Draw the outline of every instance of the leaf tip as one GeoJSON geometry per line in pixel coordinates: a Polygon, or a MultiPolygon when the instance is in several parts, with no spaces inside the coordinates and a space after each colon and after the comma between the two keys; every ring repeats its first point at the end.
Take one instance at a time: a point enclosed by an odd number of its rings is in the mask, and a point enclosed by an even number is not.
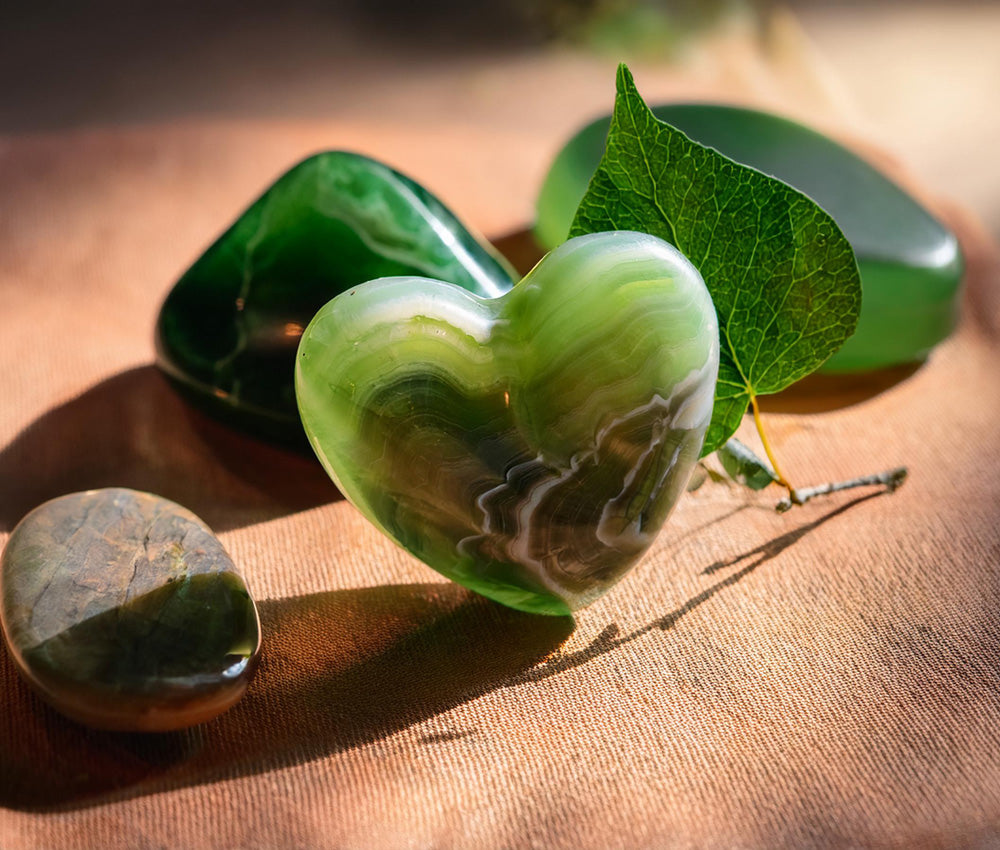
{"type": "Polygon", "coordinates": [[[633,76],[626,63],[622,62],[618,66],[616,77],[616,89],[618,93],[622,94],[635,89],[635,84],[633,76]]]}

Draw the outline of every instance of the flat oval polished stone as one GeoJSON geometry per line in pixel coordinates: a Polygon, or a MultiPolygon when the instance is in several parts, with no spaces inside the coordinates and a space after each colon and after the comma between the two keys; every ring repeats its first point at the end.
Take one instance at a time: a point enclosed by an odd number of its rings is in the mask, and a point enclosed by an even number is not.
{"type": "Polygon", "coordinates": [[[156,326],[157,364],[183,393],[205,411],[236,426],[279,442],[305,445],[296,407],[293,382],[295,352],[303,329],[322,305],[351,286],[386,275],[423,275],[451,282],[480,295],[493,297],[512,288],[513,273],[496,251],[472,234],[435,196],[406,176],[375,160],[351,152],[335,151],[312,155],[279,178],[186,272],[165,299],[156,326]]]}
{"type": "Polygon", "coordinates": [[[349,290],[323,307],[302,336],[296,370],[296,388],[304,426],[318,457],[345,495],[392,539],[447,577],[513,608],[562,615],[592,602],[620,578],[650,546],[687,482],[711,415],[718,364],[718,329],[713,303],[698,272],[677,250],[655,237],[625,232],[594,234],[570,240],[543,259],[515,288],[501,298],[485,299],[439,281],[409,277],[381,279],[349,290]]]}
{"type": "Polygon", "coordinates": [[[218,539],[196,516],[174,502],[120,487],[70,494],[45,503],[27,515],[14,530],[0,559],[0,621],[11,655],[23,677],[57,710],[86,725],[112,730],[164,731],[203,722],[229,708],[243,695],[255,669],[260,647],[259,623],[255,603],[218,539]]]}
{"type": "MultiPolygon", "coordinates": [[[[964,266],[957,238],[906,192],[857,155],[826,136],[785,118],[754,110],[718,104],[670,104],[653,107],[654,114],[705,146],[710,146],[734,160],[778,178],[808,195],[834,218],[855,250],[863,286],[863,303],[857,330],[820,369],[827,373],[846,373],[876,369],[923,360],[954,329],[958,314],[958,291],[964,266]]],[[[581,129],[561,150],[552,165],[538,197],[535,233],[543,247],[556,246],[567,237],[578,206],[603,153],[611,116],[606,116],[581,129]]]]}

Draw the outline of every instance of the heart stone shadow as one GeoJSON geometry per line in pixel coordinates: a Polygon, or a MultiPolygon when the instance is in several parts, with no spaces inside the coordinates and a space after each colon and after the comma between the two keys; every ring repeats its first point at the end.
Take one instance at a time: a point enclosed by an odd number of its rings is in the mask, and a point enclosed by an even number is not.
{"type": "MultiPolygon", "coordinates": [[[[508,684],[516,684],[524,672],[551,655],[575,628],[571,618],[530,615],[500,606],[452,584],[419,584],[340,590],[263,602],[260,606],[264,644],[259,670],[242,701],[220,717],[193,729],[161,734],[127,734],[88,730],[52,711],[21,681],[7,653],[0,653],[0,688],[6,706],[0,721],[0,806],[40,811],[71,809],[192,785],[260,773],[317,759],[377,741],[508,684]]],[[[457,734],[438,732],[420,740],[429,745],[457,734]]]]}

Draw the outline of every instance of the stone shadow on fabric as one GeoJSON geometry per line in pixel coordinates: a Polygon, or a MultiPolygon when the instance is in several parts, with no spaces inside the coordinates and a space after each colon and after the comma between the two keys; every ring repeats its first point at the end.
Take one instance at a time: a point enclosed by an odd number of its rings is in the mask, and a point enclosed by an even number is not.
{"type": "Polygon", "coordinates": [[[617,624],[608,625],[585,649],[563,655],[557,655],[518,676],[518,682],[536,682],[585,664],[655,631],[666,631],[674,627],[684,617],[725,589],[733,586],[804,537],[811,531],[857,505],[883,494],[879,492],[858,497],[803,525],[729,560],[717,562],[705,568],[702,574],[709,575],[745,562],[744,566],[699,593],[674,610],[652,622],[625,634],[617,624]]]}
{"type": "MultiPolygon", "coordinates": [[[[625,634],[613,623],[583,650],[559,655],[558,650],[574,629],[573,619],[530,615],[504,608],[452,584],[401,585],[335,591],[264,602],[260,605],[264,644],[260,668],[244,699],[222,717],[194,729],[159,735],[129,735],[86,730],[46,707],[19,679],[8,657],[0,658],[0,687],[8,707],[0,727],[0,806],[45,811],[72,809],[188,786],[266,772],[372,744],[500,688],[526,686],[583,665],[644,636],[673,628],[683,617],[788,549],[816,528],[879,494],[859,497],[727,561],[704,568],[706,576],[744,564],[661,618],[625,634]]],[[[441,728],[429,723],[417,741],[425,747],[480,734],[478,729],[441,728]]]]}
{"type": "Polygon", "coordinates": [[[153,365],[127,370],[99,383],[73,399],[39,417],[0,452],[0,530],[10,530],[30,510],[49,499],[72,492],[115,485],[150,492],[178,502],[195,513],[217,532],[276,518],[343,498],[314,458],[263,443],[209,419],[182,400],[153,365]]]}
{"type": "MultiPolygon", "coordinates": [[[[6,703],[0,727],[0,806],[41,811],[72,809],[287,767],[374,743],[508,684],[553,653],[574,630],[572,618],[531,615],[507,609],[452,584],[420,584],[341,590],[263,602],[260,606],[264,644],[259,669],[243,700],[227,713],[197,728],[165,734],[123,734],[90,730],[69,721],[47,707],[19,678],[6,652],[0,660],[0,690],[6,703]]],[[[431,725],[420,740],[426,746],[479,732],[431,725]]]]}

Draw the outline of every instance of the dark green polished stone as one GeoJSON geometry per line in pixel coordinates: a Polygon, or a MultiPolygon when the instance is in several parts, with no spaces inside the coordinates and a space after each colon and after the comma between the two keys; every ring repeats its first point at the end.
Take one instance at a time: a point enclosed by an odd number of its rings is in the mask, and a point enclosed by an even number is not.
{"type": "Polygon", "coordinates": [[[512,287],[512,272],[496,252],[469,232],[436,197],[407,177],[379,162],[351,152],[334,151],[313,155],[284,174],[196,261],[169,293],[158,317],[156,340],[159,365],[182,391],[209,413],[265,437],[288,443],[304,442],[294,397],[293,378],[295,352],[303,329],[323,304],[356,284],[382,276],[417,275],[442,279],[489,298],[512,287]]]}
{"type": "Polygon", "coordinates": [[[0,620],[9,651],[20,672],[45,700],[72,719],[97,728],[136,731],[168,731],[206,721],[230,707],[242,696],[255,669],[260,647],[259,623],[255,603],[218,539],[197,517],[179,505],[153,495],[118,487],[68,495],[49,501],[28,514],[13,531],[0,560],[0,620]]]}
{"type": "MultiPolygon", "coordinates": [[[[864,287],[862,309],[856,332],[821,368],[827,372],[855,372],[919,361],[952,330],[957,319],[957,293],[964,266],[956,237],[902,189],[848,149],[809,128],[771,114],[716,104],[673,104],[654,107],[654,113],[696,141],[716,149],[730,158],[777,177],[805,193],[831,214],[854,247],[864,287]]],[[[547,249],[565,241],[577,208],[602,155],[610,120],[607,116],[580,130],[559,153],[547,176],[537,202],[536,236],[547,249]]]]}

